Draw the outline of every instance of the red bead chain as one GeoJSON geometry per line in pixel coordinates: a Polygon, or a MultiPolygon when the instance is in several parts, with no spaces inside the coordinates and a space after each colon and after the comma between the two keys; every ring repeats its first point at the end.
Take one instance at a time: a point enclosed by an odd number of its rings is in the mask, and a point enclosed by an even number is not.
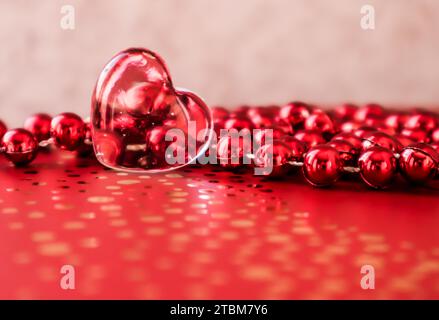
{"type": "MultiPolygon", "coordinates": [[[[388,187],[399,172],[411,183],[424,184],[439,176],[439,119],[437,113],[421,110],[414,110],[408,113],[389,111],[377,104],[369,104],[360,108],[352,104],[343,104],[328,112],[302,102],[293,102],[281,107],[241,107],[230,113],[223,107],[213,107],[216,133],[222,128],[252,129],[269,128],[273,129],[272,155],[266,154],[270,148],[264,146],[255,153],[255,166],[265,167],[270,160],[274,168],[269,175],[273,177],[283,176],[293,167],[301,167],[305,178],[312,185],[321,187],[332,185],[345,173],[359,173],[363,181],[371,187],[379,189],[388,187]],[[287,123],[287,130],[282,129],[287,123]]],[[[217,151],[220,158],[230,158],[229,143],[229,136],[219,140],[217,151]]],[[[263,131],[255,136],[256,140],[263,143],[264,135],[263,131]]],[[[223,164],[229,168],[236,168],[238,165],[223,164]]],[[[239,158],[247,157],[240,150],[239,158]]]]}
{"type": "MultiPolygon", "coordinates": [[[[246,156],[254,160],[254,166],[265,167],[270,160],[273,168],[269,175],[275,177],[284,176],[294,167],[301,167],[306,181],[315,186],[328,186],[334,184],[344,173],[358,173],[366,184],[375,188],[384,188],[390,185],[398,173],[412,183],[423,184],[439,176],[439,116],[430,111],[416,110],[409,112],[387,111],[378,104],[369,104],[359,108],[352,104],[343,104],[330,111],[326,112],[314,106],[301,102],[293,102],[281,107],[276,106],[256,107],[243,106],[231,112],[223,107],[213,107],[214,129],[219,137],[220,129],[273,129],[272,149],[265,145],[265,131],[261,131],[254,137],[261,146],[253,155],[240,148],[232,155],[230,151],[230,137],[223,137],[217,144],[217,155],[221,166],[232,169],[242,166],[242,161],[246,156]],[[239,159],[238,163],[230,163],[233,157],[239,159]]],[[[89,124],[73,113],[63,113],[52,118],[46,114],[37,114],[30,117],[25,121],[23,129],[13,129],[8,131],[4,123],[0,121],[1,152],[15,165],[20,166],[30,163],[36,156],[39,148],[53,144],[61,149],[75,151],[82,156],[92,154],[92,138],[89,124]]],[[[121,130],[132,130],[133,126],[128,118],[114,124],[121,126],[121,130]]],[[[117,156],[108,153],[107,157],[117,156]]]]}

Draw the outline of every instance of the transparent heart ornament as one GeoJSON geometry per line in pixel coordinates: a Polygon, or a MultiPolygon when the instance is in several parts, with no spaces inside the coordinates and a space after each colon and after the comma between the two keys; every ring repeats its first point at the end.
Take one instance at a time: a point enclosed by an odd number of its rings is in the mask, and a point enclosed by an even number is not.
{"type": "Polygon", "coordinates": [[[213,124],[211,111],[201,98],[189,91],[175,88],[163,59],[152,51],[141,48],[132,48],[119,53],[108,62],[99,76],[92,97],[91,120],[92,139],[96,157],[103,165],[113,169],[131,172],[161,172],[173,170],[194,162],[199,157],[206,152],[213,135],[213,124]]]}

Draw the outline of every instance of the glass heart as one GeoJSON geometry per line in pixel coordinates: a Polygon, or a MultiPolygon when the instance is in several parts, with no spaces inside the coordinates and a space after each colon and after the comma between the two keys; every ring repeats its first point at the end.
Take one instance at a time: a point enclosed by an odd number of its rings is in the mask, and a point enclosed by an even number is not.
{"type": "Polygon", "coordinates": [[[93,146],[98,160],[104,165],[114,169],[135,172],[156,172],[167,171],[182,167],[193,162],[206,151],[212,137],[213,127],[211,111],[201,98],[189,91],[174,89],[168,70],[162,58],[147,49],[135,48],[120,52],[105,66],[98,79],[92,97],[91,119],[93,146]]]}

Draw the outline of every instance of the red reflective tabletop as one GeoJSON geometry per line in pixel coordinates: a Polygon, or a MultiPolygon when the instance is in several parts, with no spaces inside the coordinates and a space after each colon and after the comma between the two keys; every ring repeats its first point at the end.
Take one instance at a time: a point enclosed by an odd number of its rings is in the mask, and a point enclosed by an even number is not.
{"type": "Polygon", "coordinates": [[[0,298],[15,299],[41,298],[46,299],[224,299],[371,298],[439,298],[439,179],[431,188],[411,188],[400,180],[395,187],[385,191],[372,191],[355,179],[346,180],[329,189],[315,189],[304,182],[299,172],[281,181],[269,181],[248,173],[230,173],[214,167],[193,167],[165,174],[128,174],[105,169],[94,160],[78,159],[69,153],[41,154],[29,168],[13,168],[4,159],[0,163],[0,298]],[[360,285],[362,265],[373,265],[376,277],[374,290],[363,290],[360,285]],[[75,290],[63,290],[60,286],[62,265],[72,265],[75,270],[75,290]]]}

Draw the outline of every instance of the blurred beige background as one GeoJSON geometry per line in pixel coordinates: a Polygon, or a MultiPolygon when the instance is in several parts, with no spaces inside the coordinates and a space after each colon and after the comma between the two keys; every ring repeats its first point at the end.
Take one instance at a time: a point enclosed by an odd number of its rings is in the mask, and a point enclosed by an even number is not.
{"type": "Polygon", "coordinates": [[[439,104],[439,1],[435,0],[273,0],[221,0],[96,0],[92,1],[78,0],[61,1],[53,0],[1,0],[0,5],[0,117],[12,125],[20,125],[28,114],[39,111],[56,112],[75,111],[84,116],[88,114],[91,92],[98,74],[103,66],[116,52],[131,46],[143,46],[159,52],[167,61],[175,83],[199,93],[210,104],[234,105],[241,103],[261,104],[299,99],[319,103],[335,103],[347,100],[357,102],[378,101],[386,104],[401,103],[406,105],[439,104]],[[365,31],[360,28],[360,7],[366,4],[374,5],[376,12],[376,29],[365,31]],[[76,11],[76,30],[64,30],[60,28],[61,6],[72,4],[76,11]]]}

